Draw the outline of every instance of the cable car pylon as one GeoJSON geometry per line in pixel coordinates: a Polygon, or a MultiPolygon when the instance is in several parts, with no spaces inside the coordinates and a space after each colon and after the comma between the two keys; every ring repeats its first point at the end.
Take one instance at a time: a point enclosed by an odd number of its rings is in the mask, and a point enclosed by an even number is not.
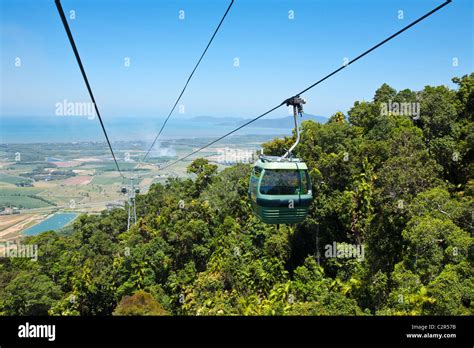
{"type": "Polygon", "coordinates": [[[140,193],[140,191],[139,187],[135,187],[134,178],[130,176],[130,184],[128,190],[126,186],[122,186],[121,191],[123,194],[127,194],[128,215],[127,222],[127,231],[129,231],[131,226],[136,224],[137,220],[136,207],[136,195],[140,193]]]}

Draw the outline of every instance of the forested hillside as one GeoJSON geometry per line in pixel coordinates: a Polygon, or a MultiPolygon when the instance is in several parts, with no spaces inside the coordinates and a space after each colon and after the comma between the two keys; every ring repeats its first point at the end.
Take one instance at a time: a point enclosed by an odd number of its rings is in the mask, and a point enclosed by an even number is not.
{"type": "MultiPolygon", "coordinates": [[[[71,235],[48,232],[26,239],[24,243],[38,245],[39,257],[37,262],[25,259],[0,259],[0,313],[6,315],[334,315],[474,315],[473,212],[474,73],[454,80],[458,88],[426,86],[422,91],[396,90],[385,84],[376,91],[372,102],[355,102],[347,117],[341,112],[335,113],[325,125],[306,120],[302,125],[302,141],[295,151],[310,167],[314,200],[308,218],[301,224],[293,226],[264,225],[253,215],[247,193],[251,165],[236,165],[218,173],[216,166],[203,159],[196,159],[188,168],[194,179],[170,179],[166,185],[154,184],[148,193],[137,197],[138,224],[127,232],[127,214],[123,209],[77,218],[71,235]],[[383,112],[385,106],[396,103],[419,103],[419,114],[403,115],[393,109],[383,112]],[[364,251],[355,258],[342,252],[351,248],[364,251]],[[328,253],[335,244],[339,246],[335,253],[328,253]]],[[[289,137],[264,144],[265,154],[281,155],[295,140],[289,137]]]]}

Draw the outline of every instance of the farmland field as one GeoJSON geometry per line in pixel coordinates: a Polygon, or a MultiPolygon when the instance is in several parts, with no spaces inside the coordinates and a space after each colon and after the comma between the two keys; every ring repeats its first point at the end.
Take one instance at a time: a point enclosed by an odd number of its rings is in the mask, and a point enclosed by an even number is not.
{"type": "Polygon", "coordinates": [[[0,182],[11,184],[13,184],[31,182],[31,180],[30,179],[18,176],[11,175],[5,174],[0,173],[0,182]]]}
{"type": "Polygon", "coordinates": [[[117,176],[109,176],[101,175],[99,176],[95,176],[91,183],[91,184],[100,185],[109,185],[117,183],[121,183],[121,178],[117,176]]]}
{"type": "Polygon", "coordinates": [[[24,196],[35,195],[40,193],[45,190],[44,189],[35,187],[21,187],[21,188],[13,186],[0,186],[0,196],[5,196],[20,195],[24,196]]]}
{"type": "Polygon", "coordinates": [[[55,206],[50,200],[38,196],[39,193],[43,191],[42,189],[38,188],[29,188],[31,187],[23,188],[11,187],[0,186],[0,207],[14,207],[26,209],[49,207],[55,206]]]}
{"type": "Polygon", "coordinates": [[[0,216],[0,241],[4,241],[17,238],[20,232],[25,229],[34,225],[44,219],[47,216],[44,214],[17,214],[13,215],[5,216],[0,216]]]}
{"type": "MultiPolygon", "coordinates": [[[[83,164],[83,167],[88,168],[94,168],[99,172],[112,172],[116,171],[116,167],[114,163],[113,162],[109,163],[109,162],[105,163],[89,162],[83,164]]],[[[132,171],[136,168],[137,164],[138,163],[121,163],[119,168],[123,171],[132,171]]]]}
{"type": "Polygon", "coordinates": [[[46,202],[34,196],[24,196],[20,195],[16,196],[8,196],[0,195],[0,207],[14,207],[26,209],[38,208],[54,206],[54,205],[46,202]]]}

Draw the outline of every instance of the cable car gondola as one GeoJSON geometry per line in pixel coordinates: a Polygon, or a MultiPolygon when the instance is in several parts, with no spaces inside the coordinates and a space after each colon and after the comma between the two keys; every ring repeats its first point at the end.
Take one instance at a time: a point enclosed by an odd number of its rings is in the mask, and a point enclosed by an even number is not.
{"type": "Polygon", "coordinates": [[[312,193],[310,180],[306,164],[298,159],[284,162],[279,162],[269,157],[261,156],[255,165],[251,176],[250,183],[249,194],[254,212],[264,223],[271,224],[292,224],[301,222],[305,219],[312,201],[312,193]]]}
{"type": "Polygon", "coordinates": [[[255,164],[251,175],[248,194],[255,214],[265,223],[270,224],[292,224],[301,222],[305,219],[312,201],[312,192],[310,179],[307,165],[298,158],[291,158],[291,152],[298,144],[300,137],[297,121],[297,114],[302,114],[302,104],[306,103],[301,97],[297,96],[286,101],[287,105],[292,105],[294,110],[295,126],[297,137],[295,144],[281,157],[275,156],[265,156],[261,155],[255,164]]]}

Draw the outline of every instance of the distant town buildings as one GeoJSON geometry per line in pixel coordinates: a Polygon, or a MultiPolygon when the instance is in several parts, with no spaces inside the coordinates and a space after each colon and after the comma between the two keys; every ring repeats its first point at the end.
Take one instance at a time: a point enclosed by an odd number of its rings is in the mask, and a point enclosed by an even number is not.
{"type": "Polygon", "coordinates": [[[107,203],[106,206],[107,210],[111,211],[111,210],[115,209],[119,209],[124,208],[124,203],[122,202],[110,202],[112,203],[107,203]]]}
{"type": "Polygon", "coordinates": [[[215,162],[222,164],[250,163],[254,162],[256,158],[255,151],[247,149],[234,149],[227,147],[223,148],[216,148],[218,155],[214,156],[208,156],[209,160],[215,162]]]}
{"type": "Polygon", "coordinates": [[[45,160],[45,162],[52,163],[57,162],[61,162],[64,160],[52,157],[46,157],[45,160]]]}
{"type": "Polygon", "coordinates": [[[5,215],[20,214],[20,212],[18,208],[16,207],[5,207],[3,211],[0,211],[0,215],[5,215]]]}
{"type": "Polygon", "coordinates": [[[33,187],[33,183],[29,182],[21,182],[20,183],[16,183],[14,184],[18,187],[33,187]]]}

